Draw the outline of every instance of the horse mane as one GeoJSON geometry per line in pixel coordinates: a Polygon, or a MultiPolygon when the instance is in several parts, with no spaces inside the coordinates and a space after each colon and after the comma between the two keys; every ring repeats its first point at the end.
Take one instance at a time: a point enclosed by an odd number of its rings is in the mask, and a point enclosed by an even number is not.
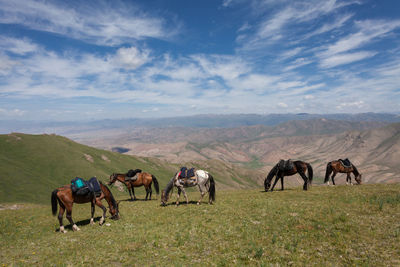
{"type": "Polygon", "coordinates": [[[357,168],[352,164],[353,169],[353,173],[354,173],[356,177],[360,175],[360,174],[357,168]]]}
{"type": "Polygon", "coordinates": [[[168,182],[168,183],[165,188],[164,191],[165,196],[166,200],[168,200],[168,196],[170,191],[173,189],[175,176],[168,182]]]}
{"type": "Polygon", "coordinates": [[[100,181],[99,182],[103,187],[104,185],[104,187],[110,195],[111,202],[113,206],[114,209],[117,209],[117,203],[112,193],[108,187],[100,181]]]}
{"type": "Polygon", "coordinates": [[[279,163],[277,163],[270,171],[265,179],[265,182],[271,182],[271,181],[275,175],[278,169],[279,163]]]}

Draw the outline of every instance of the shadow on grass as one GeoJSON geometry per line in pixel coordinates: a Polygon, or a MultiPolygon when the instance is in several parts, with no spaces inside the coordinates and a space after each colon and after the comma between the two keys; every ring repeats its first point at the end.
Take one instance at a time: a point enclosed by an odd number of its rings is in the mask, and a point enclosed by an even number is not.
{"type": "Polygon", "coordinates": [[[146,202],[147,201],[156,201],[159,199],[152,197],[152,199],[147,199],[149,200],[143,199],[139,199],[137,198],[133,200],[129,199],[131,198],[125,199],[120,200],[118,201],[125,202],[131,202],[142,201],[146,202]]]}
{"type": "MultiPolygon", "coordinates": [[[[160,205],[163,206],[175,206],[176,204],[176,202],[171,202],[164,205],[160,205]]],[[[192,205],[197,205],[197,201],[192,200],[187,204],[192,205]]],[[[180,200],[179,205],[187,205],[186,201],[181,201],[180,200]]],[[[207,202],[202,202],[202,204],[200,205],[207,204],[209,203],[207,202]]]]}
{"type": "MultiPolygon", "coordinates": [[[[91,218],[87,219],[76,222],[75,223],[78,227],[81,226],[85,226],[90,224],[90,219],[91,218]]],[[[71,224],[64,226],[65,229],[68,230],[72,230],[72,224],[71,224]]],[[[97,216],[99,217],[95,217],[94,220],[95,223],[100,221],[101,217],[102,216],[97,216]]],[[[55,232],[59,232],[60,230],[60,228],[59,228],[55,230],[55,232]]]]}
{"type": "Polygon", "coordinates": [[[275,189],[272,191],[270,190],[268,191],[262,190],[258,192],[265,193],[271,193],[275,192],[290,191],[294,191],[297,189],[295,188],[285,188],[284,190],[280,189],[275,189]]]}

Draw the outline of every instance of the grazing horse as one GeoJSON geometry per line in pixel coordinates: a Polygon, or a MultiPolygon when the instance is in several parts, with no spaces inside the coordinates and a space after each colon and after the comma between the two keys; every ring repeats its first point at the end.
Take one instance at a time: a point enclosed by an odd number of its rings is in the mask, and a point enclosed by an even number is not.
{"type": "Polygon", "coordinates": [[[64,233],[68,232],[64,229],[63,222],[63,215],[66,209],[67,212],[66,217],[69,221],[72,226],[73,231],[78,231],[80,230],[77,225],[73,222],[72,215],[72,211],[73,203],[81,204],[91,202],[91,216],[90,223],[94,224],[94,218],[95,205],[99,206],[103,210],[103,214],[100,220],[99,224],[101,225],[104,223],[107,209],[103,205],[101,201],[104,199],[106,200],[109,206],[109,210],[112,216],[111,219],[119,220],[119,213],[118,204],[115,200],[109,188],[99,181],[101,190],[101,194],[97,197],[92,193],[87,194],[82,196],[73,194],[71,189],[71,185],[67,185],[58,188],[53,191],[51,196],[52,212],[55,217],[57,210],[57,201],[60,207],[58,218],[60,226],[60,232],[64,233]]]}
{"type": "Polygon", "coordinates": [[[335,182],[334,177],[335,177],[337,173],[346,173],[347,175],[346,180],[346,184],[350,184],[352,185],[351,179],[351,175],[349,174],[353,173],[355,177],[357,184],[361,184],[362,180],[362,176],[354,165],[350,163],[349,166],[344,166],[341,161],[342,160],[336,160],[328,163],[326,169],[326,173],[324,183],[327,183],[329,186],[329,180],[331,173],[332,175],[331,177],[333,185],[335,185],[335,182]]]}
{"type": "Polygon", "coordinates": [[[282,160],[276,164],[271,170],[265,179],[264,184],[265,189],[266,193],[270,189],[272,180],[275,175],[276,177],[275,181],[271,189],[272,192],[274,188],[279,179],[281,180],[281,190],[284,190],[284,176],[289,176],[293,175],[297,173],[301,176],[304,181],[303,190],[307,190],[309,185],[311,185],[313,177],[313,170],[310,164],[306,162],[300,161],[286,161],[282,160]],[[305,174],[307,170],[308,174],[308,178],[305,174]]]}
{"type": "Polygon", "coordinates": [[[213,201],[215,201],[215,182],[213,176],[206,171],[202,170],[196,170],[195,173],[194,179],[186,179],[188,180],[179,179],[179,171],[175,175],[166,186],[166,188],[162,191],[161,200],[161,205],[165,206],[168,200],[174,186],[178,188],[178,194],[176,202],[176,205],[179,205],[179,200],[181,192],[183,192],[187,204],[189,203],[187,195],[184,189],[186,187],[198,186],[201,196],[197,203],[198,206],[201,202],[207,190],[209,194],[209,204],[212,204],[213,201]]]}
{"type": "Polygon", "coordinates": [[[138,179],[134,180],[128,178],[126,174],[117,173],[113,173],[110,177],[110,181],[109,181],[108,185],[112,185],[117,180],[122,183],[126,185],[132,201],[137,199],[134,192],[134,187],[137,187],[144,186],[146,191],[146,196],[145,200],[151,199],[152,194],[152,190],[151,186],[154,181],[154,187],[156,191],[157,194],[159,194],[159,185],[158,181],[155,176],[149,173],[145,172],[141,172],[136,174],[138,179]]]}

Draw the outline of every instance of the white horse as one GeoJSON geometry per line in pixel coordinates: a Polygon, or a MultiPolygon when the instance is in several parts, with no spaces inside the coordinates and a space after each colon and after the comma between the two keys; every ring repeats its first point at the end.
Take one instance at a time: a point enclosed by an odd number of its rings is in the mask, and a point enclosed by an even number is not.
{"type": "Polygon", "coordinates": [[[214,179],[211,174],[206,171],[202,170],[196,170],[194,178],[183,178],[183,179],[179,177],[180,172],[177,172],[167,185],[165,189],[162,191],[161,200],[161,205],[165,206],[170,196],[170,192],[172,193],[173,186],[178,187],[178,194],[176,202],[176,205],[179,205],[179,200],[181,192],[183,192],[184,196],[188,205],[189,201],[186,192],[184,188],[198,185],[199,190],[201,194],[201,198],[198,200],[197,205],[200,204],[207,190],[209,194],[209,202],[211,205],[214,200],[215,202],[215,184],[214,179]]]}

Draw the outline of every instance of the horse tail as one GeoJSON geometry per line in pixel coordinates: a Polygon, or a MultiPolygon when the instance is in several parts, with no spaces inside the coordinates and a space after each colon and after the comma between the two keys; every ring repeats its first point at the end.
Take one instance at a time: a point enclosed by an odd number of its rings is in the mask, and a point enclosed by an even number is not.
{"type": "Polygon", "coordinates": [[[56,189],[52,192],[51,196],[52,212],[53,215],[55,216],[57,212],[58,204],[57,206],[58,202],[57,204],[58,196],[57,198],[58,189],[56,189]]]}
{"type": "Polygon", "coordinates": [[[152,180],[154,183],[154,187],[156,191],[157,194],[159,194],[159,185],[158,181],[154,175],[152,175],[152,180]]]}
{"type": "Polygon", "coordinates": [[[279,163],[275,165],[270,171],[264,181],[264,186],[266,191],[267,191],[268,183],[271,183],[271,181],[276,174],[277,174],[278,170],[279,163]]]}
{"type": "Polygon", "coordinates": [[[311,165],[312,164],[307,163],[308,177],[309,182],[310,186],[312,184],[313,176],[313,169],[311,165]]]}
{"type": "Polygon", "coordinates": [[[324,183],[327,183],[329,180],[329,176],[332,170],[331,162],[330,162],[327,164],[325,178],[324,183]]]}
{"type": "Polygon", "coordinates": [[[209,175],[210,186],[209,191],[209,198],[213,201],[215,202],[216,191],[215,186],[215,182],[213,176],[211,174],[207,174],[209,175]]]}

